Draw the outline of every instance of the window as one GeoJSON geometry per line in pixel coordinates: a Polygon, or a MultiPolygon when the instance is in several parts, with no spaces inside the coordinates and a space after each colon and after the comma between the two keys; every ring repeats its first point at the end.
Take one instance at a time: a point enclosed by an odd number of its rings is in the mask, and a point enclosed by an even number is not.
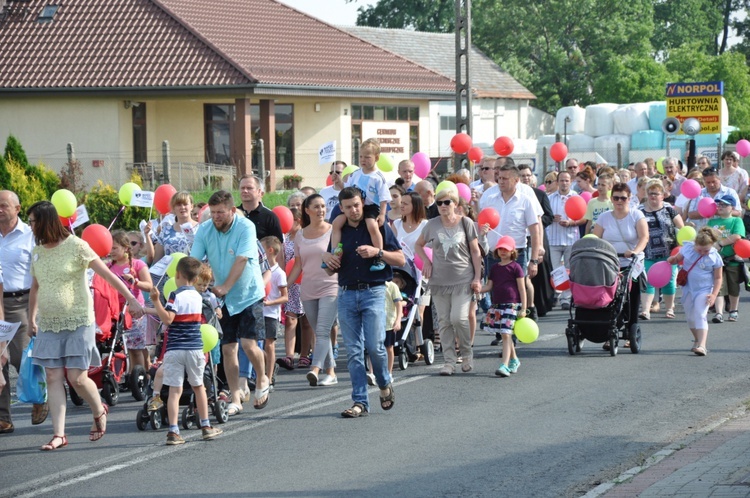
{"type": "Polygon", "coordinates": [[[37,20],[38,23],[51,23],[60,5],[46,5],[43,9],[39,16],[37,20]]]}
{"type": "Polygon", "coordinates": [[[440,116],[440,130],[445,131],[451,131],[456,129],[456,116],[440,116]]]}
{"type": "Polygon", "coordinates": [[[216,105],[207,103],[204,108],[205,152],[205,161],[209,163],[218,164],[232,164],[231,158],[232,124],[234,117],[234,104],[224,104],[216,105]]]}
{"type": "MultiPolygon", "coordinates": [[[[294,120],[292,104],[275,104],[276,159],[276,167],[280,169],[294,169],[294,133],[293,124],[294,120]]],[[[252,165],[253,169],[259,169],[261,158],[261,151],[258,145],[261,138],[260,125],[260,104],[253,104],[250,106],[251,114],[251,127],[253,131],[253,146],[252,165]]]]}

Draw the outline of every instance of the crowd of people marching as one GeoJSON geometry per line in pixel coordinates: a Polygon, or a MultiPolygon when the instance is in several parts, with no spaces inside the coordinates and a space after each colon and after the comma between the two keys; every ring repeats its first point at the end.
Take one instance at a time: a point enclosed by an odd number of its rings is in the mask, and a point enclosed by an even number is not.
{"type": "Polygon", "coordinates": [[[739,320],[739,288],[750,285],[743,261],[732,247],[747,231],[742,217],[749,181],[736,153],[724,152],[719,168],[700,156],[691,172],[676,158],[638,162],[619,169],[569,158],[560,170],[547,173],[539,186],[531,165],[516,164],[511,157],[483,158],[474,180],[468,170],[459,170],[446,179],[453,183],[438,190],[431,178],[417,179],[410,159],[399,163],[396,184],[390,184],[376,166],[381,151],[377,140],[367,140],[361,145],[358,169],[336,160],[330,167],[331,185],[318,192],[307,186],[287,199],[291,220],[283,229],[278,216],[262,204],[263,182],[252,174],[241,177],[239,204],[227,191],[214,192],[206,205],[195,205],[189,193],[179,192],[171,198],[172,213],[155,226],[147,223],[143,231],[113,233],[113,247],[105,262],[63,226],[52,204],[45,201],[23,208],[14,192],[0,190],[0,263],[2,267],[2,319],[22,326],[10,345],[1,343],[3,374],[0,378],[0,435],[14,432],[10,409],[9,364],[17,368],[30,336],[37,336],[32,360],[47,371],[48,403],[33,405],[32,423],[41,424],[50,413],[54,437],[40,449],[51,451],[68,444],[65,428],[65,379],[92,409],[91,442],[106,434],[108,406],[102,402],[87,369],[102,362],[95,343],[95,321],[86,270],[92,270],[117,290],[133,319],[126,336],[131,365],[158,366],[149,410],[161,409],[160,386],[169,386],[167,444],[183,444],[177,421],[178,403],[185,377],[194,391],[203,439],[211,439],[222,433],[210,423],[202,377],[206,362],[199,327],[214,318],[222,332],[221,344],[210,353],[228,386],[228,415],[237,416],[248,406],[263,410],[276,386],[278,369],[302,369],[311,387],[336,385],[340,336],[346,348],[353,403],[340,416],[358,419],[371,411],[367,385],[378,386],[380,408],[390,411],[396,399],[392,383],[393,347],[401,327],[403,282],[391,269],[418,260],[424,285],[417,308],[422,324],[432,320],[434,341],[442,351],[441,377],[474,370],[473,349],[477,327],[496,333],[492,345],[503,345],[495,375],[506,378],[518,372],[521,364],[511,339],[517,318],[539,319],[554,308],[571,309],[571,291],[554,289],[550,273],[569,264],[572,244],[589,233],[612,243],[626,267],[634,255],[644,255],[644,269],[630,293],[630,320],[675,319],[678,263],[688,272],[681,295],[687,322],[694,337],[693,354],[706,356],[709,306],[714,307],[712,323],[739,320]],[[176,265],[176,290],[165,291],[159,261],[178,253],[189,254],[176,265]],[[655,289],[646,277],[651,266],[664,261],[673,265],[668,284],[655,289]],[[578,195],[586,201],[585,215],[570,217],[565,204],[578,195]],[[162,353],[154,363],[153,348],[160,340],[160,322],[167,335],[162,353]],[[681,187],[689,179],[700,183],[700,193],[687,196],[681,187]],[[709,217],[699,206],[701,198],[712,198],[717,211],[709,217]],[[684,225],[699,229],[693,240],[677,240],[684,225]],[[495,225],[476,215],[490,209],[500,216],[495,225]]]}

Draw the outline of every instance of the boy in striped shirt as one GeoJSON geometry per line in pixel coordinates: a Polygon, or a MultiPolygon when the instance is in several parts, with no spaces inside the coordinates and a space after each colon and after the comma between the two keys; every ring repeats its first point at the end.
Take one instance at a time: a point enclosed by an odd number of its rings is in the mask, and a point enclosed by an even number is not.
{"type": "Polygon", "coordinates": [[[203,378],[206,362],[200,329],[202,313],[202,297],[193,286],[201,270],[201,261],[191,257],[184,257],[177,263],[175,279],[178,288],[168,296],[166,307],[162,306],[158,289],[154,286],[150,294],[155,313],[168,328],[168,338],[162,366],[164,370],[163,384],[169,386],[169,398],[167,404],[169,431],[167,435],[167,445],[177,445],[186,442],[181,438],[178,423],[179,401],[182,392],[185,373],[195,396],[196,407],[200,417],[203,440],[211,439],[222,433],[221,429],[211,427],[209,421],[207,397],[203,382],[203,378]]]}

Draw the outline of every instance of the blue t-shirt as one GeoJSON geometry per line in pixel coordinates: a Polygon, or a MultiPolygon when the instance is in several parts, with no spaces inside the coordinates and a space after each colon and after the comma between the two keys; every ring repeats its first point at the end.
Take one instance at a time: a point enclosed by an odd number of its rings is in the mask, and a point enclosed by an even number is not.
{"type": "Polygon", "coordinates": [[[202,350],[203,344],[200,328],[202,320],[202,296],[191,286],[181,286],[169,295],[165,308],[168,311],[176,313],[174,319],[168,329],[166,351],[179,350],[202,350]]]}
{"type": "Polygon", "coordinates": [[[689,272],[687,284],[684,288],[695,295],[700,292],[710,292],[713,288],[713,272],[715,268],[719,268],[723,266],[723,262],[721,257],[716,249],[712,247],[710,251],[706,256],[702,256],[695,250],[693,242],[685,242],[680,252],[684,257],[682,268],[689,272]]]}
{"type": "Polygon", "coordinates": [[[263,298],[264,294],[264,288],[259,262],[258,245],[255,226],[251,221],[235,213],[233,221],[227,232],[221,232],[215,228],[212,219],[202,223],[195,237],[190,256],[201,260],[206,256],[212,268],[217,285],[223,284],[228,277],[235,260],[239,256],[247,258],[243,272],[224,298],[225,304],[230,315],[236,315],[263,298]]]}
{"type": "MultiPolygon", "coordinates": [[[[372,264],[372,258],[364,259],[357,254],[356,248],[362,245],[373,245],[364,219],[355,227],[350,226],[347,220],[342,229],[341,238],[343,249],[341,269],[338,273],[338,281],[340,286],[355,285],[359,283],[384,283],[392,278],[392,268],[386,264],[385,269],[378,271],[369,271],[372,264]]],[[[386,224],[379,228],[384,241],[384,251],[394,251],[402,249],[389,226],[386,224]]],[[[328,251],[332,250],[329,243],[328,251]]]]}

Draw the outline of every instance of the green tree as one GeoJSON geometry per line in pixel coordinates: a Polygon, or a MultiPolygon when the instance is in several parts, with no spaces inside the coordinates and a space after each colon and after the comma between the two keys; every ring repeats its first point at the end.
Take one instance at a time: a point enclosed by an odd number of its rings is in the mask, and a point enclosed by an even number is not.
{"type": "Polygon", "coordinates": [[[14,161],[25,169],[29,167],[27,156],[19,140],[14,135],[9,135],[6,142],[6,146],[4,152],[4,157],[7,161],[13,159],[14,161]]]}
{"type": "MultiPolygon", "coordinates": [[[[420,31],[433,32],[452,32],[455,28],[455,0],[380,0],[376,5],[358,8],[357,25],[364,26],[405,29],[410,28],[420,31]]],[[[357,0],[347,0],[349,4],[357,0]]]]}
{"type": "Polygon", "coordinates": [[[4,157],[0,156],[0,189],[10,189],[11,179],[10,174],[7,168],[6,162],[4,157]]]}

